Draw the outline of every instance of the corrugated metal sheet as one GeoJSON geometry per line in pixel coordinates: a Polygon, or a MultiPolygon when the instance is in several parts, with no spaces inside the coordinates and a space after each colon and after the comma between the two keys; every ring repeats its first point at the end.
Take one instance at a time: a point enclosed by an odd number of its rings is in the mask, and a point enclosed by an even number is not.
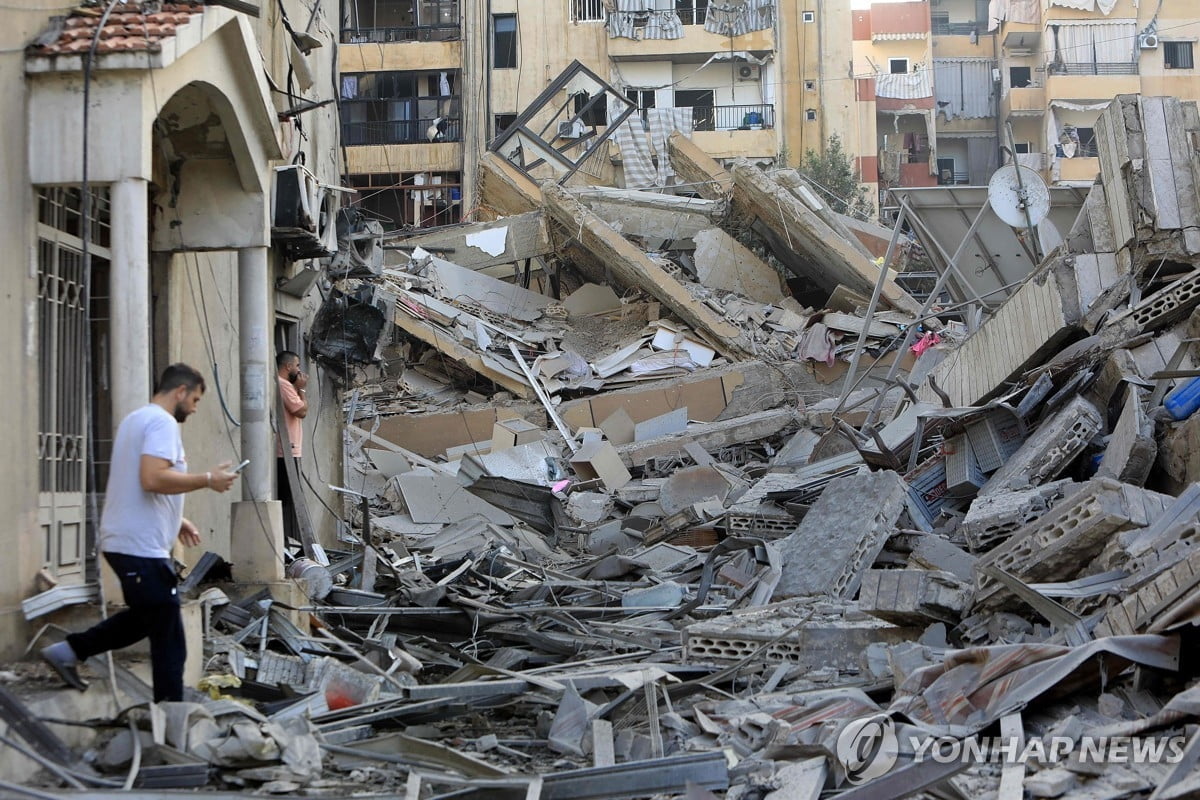
{"type": "Polygon", "coordinates": [[[993,62],[987,59],[934,59],[934,88],[937,107],[948,121],[959,117],[973,119],[993,116],[993,99],[994,85],[991,74],[993,62]]]}

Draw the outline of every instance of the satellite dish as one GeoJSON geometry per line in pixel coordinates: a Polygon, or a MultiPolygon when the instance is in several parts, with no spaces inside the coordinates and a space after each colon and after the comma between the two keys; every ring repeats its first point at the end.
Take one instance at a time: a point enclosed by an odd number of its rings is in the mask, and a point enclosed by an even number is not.
{"type": "Polygon", "coordinates": [[[1011,227],[1026,228],[1037,225],[1046,217],[1050,209],[1050,196],[1047,186],[1038,173],[1026,167],[1010,164],[997,169],[988,182],[988,198],[990,206],[999,218],[1011,227]]]}

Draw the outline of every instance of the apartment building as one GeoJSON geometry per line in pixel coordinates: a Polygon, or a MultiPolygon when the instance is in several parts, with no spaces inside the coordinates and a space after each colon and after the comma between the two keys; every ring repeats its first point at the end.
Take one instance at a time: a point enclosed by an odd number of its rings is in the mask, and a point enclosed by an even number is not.
{"type": "MultiPolygon", "coordinates": [[[[582,64],[632,104],[636,114],[628,119],[645,130],[681,127],[706,151],[720,160],[744,156],[764,162],[820,146],[824,133],[820,112],[820,21],[816,2],[681,0],[489,0],[343,0],[339,58],[342,130],[350,184],[359,189],[358,206],[391,230],[451,224],[479,212],[474,166],[487,147],[575,60],[582,64]]],[[[644,170],[626,169],[629,154],[614,135],[588,158],[575,181],[636,188],[644,185],[644,170]]],[[[575,120],[547,138],[585,140],[607,131],[612,112],[605,103],[591,103],[584,112],[586,93],[571,95],[575,120]]]]}
{"type": "Polygon", "coordinates": [[[1066,185],[1089,185],[1099,172],[1094,123],[1111,99],[1118,94],[1168,95],[1188,99],[1200,98],[1200,74],[1196,68],[1197,42],[1200,37],[1200,18],[1193,4],[1181,2],[1138,2],[1134,0],[1049,0],[1046,4],[1014,0],[995,2],[989,24],[1000,41],[1001,123],[1011,127],[1018,161],[1041,171],[1050,182],[1066,185]]]}
{"type": "Polygon", "coordinates": [[[996,166],[998,140],[995,75],[996,57],[994,39],[986,33],[987,3],[983,0],[937,0],[933,2],[874,2],[869,8],[849,10],[852,18],[854,98],[858,106],[853,128],[846,130],[847,150],[856,154],[863,181],[880,200],[889,188],[984,183],[996,166]]]}

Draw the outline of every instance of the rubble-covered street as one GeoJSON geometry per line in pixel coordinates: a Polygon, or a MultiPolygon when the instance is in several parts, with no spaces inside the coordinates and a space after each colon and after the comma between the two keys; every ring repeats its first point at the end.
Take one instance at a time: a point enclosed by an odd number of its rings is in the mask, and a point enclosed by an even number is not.
{"type": "Polygon", "coordinates": [[[123,786],[157,798],[167,787],[328,797],[798,800],[812,798],[1200,797],[1196,624],[1200,603],[1200,314],[1200,120],[1195,103],[1126,94],[1110,104],[1097,126],[1102,172],[1072,227],[1013,292],[966,311],[912,278],[914,244],[832,212],[800,174],[738,162],[727,172],[678,134],[669,140],[671,165],[696,196],[540,183],[492,153],[480,167],[492,221],[453,226],[355,251],[319,312],[313,350],[342,379],[346,431],[340,507],[307,509],[345,519],[337,549],[316,547],[308,531],[287,571],[308,597],[299,607],[228,579],[238,568],[210,555],[195,567],[183,589],[201,604],[206,675],[190,703],[150,705],[146,687],[118,666],[120,690],[142,703],[111,720],[91,720],[104,733],[91,750],[71,750],[9,691],[0,691],[9,742],[41,763],[43,781],[12,796],[105,796],[123,786]]]}

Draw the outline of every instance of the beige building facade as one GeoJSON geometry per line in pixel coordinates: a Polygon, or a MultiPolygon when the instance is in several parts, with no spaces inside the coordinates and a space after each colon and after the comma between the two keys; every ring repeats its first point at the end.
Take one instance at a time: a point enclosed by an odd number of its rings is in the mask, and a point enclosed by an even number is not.
{"type": "MultiPolygon", "coordinates": [[[[282,172],[294,176],[302,163],[315,200],[332,210],[342,170],[333,82],[336,21],[299,2],[220,5],[101,3],[83,9],[44,0],[6,11],[0,39],[0,95],[12,111],[0,152],[0,174],[7,211],[0,224],[10,254],[0,316],[7,332],[2,365],[8,383],[4,435],[8,464],[0,488],[0,513],[7,521],[0,544],[9,556],[0,563],[0,650],[8,657],[23,651],[35,626],[62,619],[52,611],[94,601],[101,576],[93,550],[113,430],[126,413],[150,400],[154,378],[169,362],[186,361],[205,374],[209,391],[182,431],[190,469],[202,472],[224,461],[252,460],[228,494],[196,491],[187,498],[185,513],[200,527],[204,546],[186,555],[193,562],[206,548],[235,563],[235,578],[264,583],[283,580],[280,504],[274,500],[274,352],[282,346],[303,352],[320,297],[305,273],[316,273],[316,261],[295,257],[298,239],[281,239],[278,222],[288,203],[276,192],[282,172]],[[28,622],[21,603],[53,585],[34,620],[28,622]]],[[[340,462],[340,406],[333,380],[306,357],[312,403],[327,410],[306,420],[306,453],[320,453],[328,465],[340,462]]],[[[334,520],[313,515],[317,535],[328,544],[335,540],[334,520]]],[[[312,457],[307,468],[315,487],[340,480],[340,475],[316,474],[312,457]]],[[[322,226],[316,213],[309,227],[315,240],[322,226]]]]}

